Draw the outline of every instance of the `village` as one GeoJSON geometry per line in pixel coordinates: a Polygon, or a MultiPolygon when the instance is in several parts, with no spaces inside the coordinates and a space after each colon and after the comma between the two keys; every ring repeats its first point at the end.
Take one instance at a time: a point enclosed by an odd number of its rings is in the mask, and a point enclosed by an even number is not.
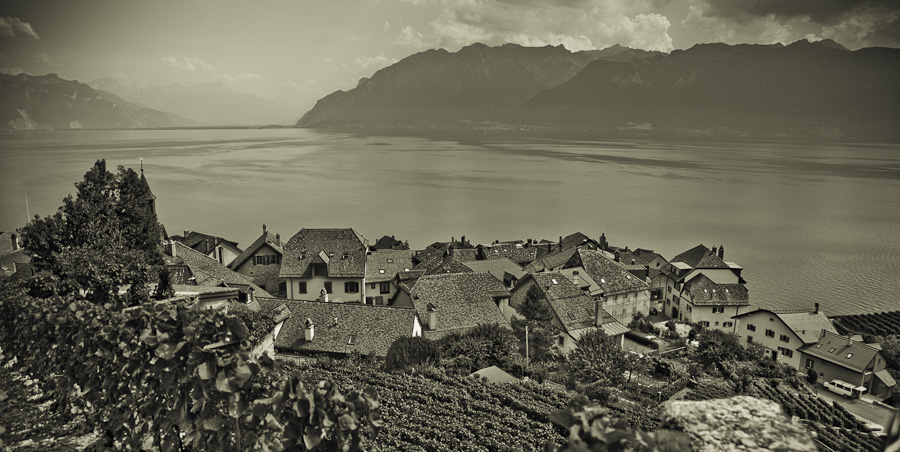
{"type": "MultiPolygon", "coordinates": [[[[842,406],[866,431],[880,431],[889,421],[892,409],[881,401],[891,398],[897,388],[879,344],[832,322],[817,302],[796,310],[773,310],[754,305],[742,274],[743,267],[726,259],[725,245],[710,248],[701,244],[668,259],[648,248],[611,245],[603,232],[595,239],[579,231],[556,239],[528,239],[474,243],[464,235],[411,250],[408,242],[388,234],[371,243],[352,228],[302,228],[286,239],[263,224],[258,238],[243,250],[235,241],[187,229],[180,235],[169,235],[164,227],[158,229],[165,270],[174,295],[158,303],[182,302],[217,309],[264,312],[271,317],[264,331],[255,331],[253,356],[267,355],[295,364],[322,358],[384,361],[393,345],[404,338],[424,338],[434,341],[461,336],[487,326],[521,333],[521,322],[530,319],[525,310],[547,312],[545,320],[552,334],[544,343],[533,339],[530,345],[527,325],[524,332],[524,363],[514,369],[495,366],[472,369],[457,365],[472,376],[495,383],[532,379],[562,392],[571,388],[605,400],[611,389],[572,387],[572,379],[533,371],[540,356],[570,356],[578,348],[580,338],[598,331],[638,361],[644,362],[643,371],[627,370],[627,383],[649,400],[661,401],[688,390],[716,394],[721,385],[714,377],[698,384],[698,379],[684,371],[661,370],[670,378],[658,378],[661,367],[677,366],[659,358],[681,356],[697,346],[698,332],[715,331],[734,336],[741,346],[760,354],[763,360],[785,366],[817,387],[818,398],[842,406]]],[[[31,270],[28,257],[15,234],[1,233],[0,263],[5,278],[26,276],[31,270]]],[[[148,194],[144,199],[154,216],[157,200],[141,170],[140,182],[148,194]]],[[[130,287],[119,287],[124,296],[130,287]]]]}

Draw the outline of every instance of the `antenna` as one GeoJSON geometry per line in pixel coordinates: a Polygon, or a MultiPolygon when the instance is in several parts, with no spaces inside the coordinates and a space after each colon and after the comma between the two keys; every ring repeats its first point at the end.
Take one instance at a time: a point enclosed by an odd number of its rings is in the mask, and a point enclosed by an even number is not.
{"type": "Polygon", "coordinates": [[[143,157],[140,157],[140,170],[143,175],[143,157]]]}
{"type": "Polygon", "coordinates": [[[30,222],[31,220],[30,212],[27,195],[27,191],[25,192],[26,212],[26,216],[27,214],[26,220],[26,224],[30,222]]]}

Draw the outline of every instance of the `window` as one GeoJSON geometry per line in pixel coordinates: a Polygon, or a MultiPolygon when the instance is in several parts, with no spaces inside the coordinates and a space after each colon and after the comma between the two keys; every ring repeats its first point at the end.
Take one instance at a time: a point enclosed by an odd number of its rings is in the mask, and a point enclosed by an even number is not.
{"type": "Polygon", "coordinates": [[[348,281],[350,282],[345,282],[345,293],[358,293],[359,291],[359,283],[355,281],[348,281]]]}
{"type": "Polygon", "coordinates": [[[788,335],[782,335],[784,334],[780,335],[780,341],[787,343],[788,343],[790,339],[788,335]]]}
{"type": "Polygon", "coordinates": [[[751,336],[747,336],[747,342],[749,343],[753,343],[753,337],[751,336]]]}
{"type": "Polygon", "coordinates": [[[331,294],[332,292],[332,283],[331,281],[327,281],[325,282],[324,283],[324,288],[326,291],[326,293],[331,294]]]}
{"type": "Polygon", "coordinates": [[[792,357],[793,356],[793,352],[792,350],[781,347],[778,347],[779,352],[784,356],[788,357],[792,357]]]}
{"type": "Polygon", "coordinates": [[[365,304],[373,304],[374,302],[374,298],[372,297],[365,297],[365,304]]]}
{"type": "Polygon", "coordinates": [[[812,359],[808,358],[807,358],[805,366],[805,368],[809,369],[814,367],[814,362],[812,359]]]}
{"type": "Polygon", "coordinates": [[[302,294],[306,294],[307,292],[307,286],[306,282],[298,282],[298,293],[302,294]]]}
{"type": "Polygon", "coordinates": [[[563,347],[564,345],[565,340],[563,336],[559,336],[558,339],[557,344],[558,342],[558,346],[563,347]]]}
{"type": "Polygon", "coordinates": [[[725,322],[724,321],[722,327],[733,327],[733,322],[729,321],[725,322]]]}
{"type": "Polygon", "coordinates": [[[312,267],[312,276],[327,276],[326,272],[326,268],[324,264],[314,264],[310,267],[312,267]]]}
{"type": "Polygon", "coordinates": [[[724,313],[724,306],[714,306],[713,309],[713,313],[724,313]]]}
{"type": "Polygon", "coordinates": [[[774,330],[768,329],[765,331],[765,335],[768,337],[774,337],[775,333],[774,330]]]}
{"type": "Polygon", "coordinates": [[[719,326],[719,321],[715,321],[714,324],[715,326],[719,326]]]}
{"type": "Polygon", "coordinates": [[[355,345],[356,341],[356,334],[350,334],[349,337],[348,341],[348,345],[355,345]]]}
{"type": "Polygon", "coordinates": [[[256,255],[255,258],[254,265],[265,265],[276,264],[280,263],[280,256],[276,255],[256,255]]]}
{"type": "Polygon", "coordinates": [[[387,263],[393,263],[393,259],[392,258],[388,258],[387,261],[387,263]]]}
{"type": "Polygon", "coordinates": [[[370,289],[375,289],[376,287],[376,283],[371,283],[370,285],[370,289]]]}
{"type": "Polygon", "coordinates": [[[384,297],[380,296],[376,296],[378,297],[375,297],[375,304],[378,305],[384,305],[384,297]]]}
{"type": "Polygon", "coordinates": [[[381,282],[380,285],[380,293],[382,294],[386,294],[390,292],[390,282],[381,282]]]}
{"type": "Polygon", "coordinates": [[[755,325],[747,323],[747,330],[752,331],[756,331],[756,329],[755,325]]]}
{"type": "Polygon", "coordinates": [[[850,359],[853,355],[853,353],[848,353],[846,357],[848,359],[850,359]]]}
{"type": "Polygon", "coordinates": [[[709,325],[710,325],[708,321],[702,321],[697,323],[703,327],[709,327],[709,325]]]}

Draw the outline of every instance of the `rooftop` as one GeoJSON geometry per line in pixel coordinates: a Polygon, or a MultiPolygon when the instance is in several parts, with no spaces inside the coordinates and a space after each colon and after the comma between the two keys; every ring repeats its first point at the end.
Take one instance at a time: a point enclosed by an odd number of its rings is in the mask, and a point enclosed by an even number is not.
{"type": "Polygon", "coordinates": [[[725,269],[730,268],[718,255],[703,245],[701,244],[674,257],[670,262],[675,263],[679,262],[687,264],[691,268],[721,268],[725,269]]]}
{"type": "Polygon", "coordinates": [[[822,330],[836,335],[837,332],[833,325],[822,310],[818,312],[807,310],[781,310],[757,309],[732,317],[735,318],[741,318],[758,313],[769,313],[777,317],[790,329],[806,344],[814,343],[818,341],[821,334],[822,330]]]}
{"type": "Polygon", "coordinates": [[[463,263],[465,266],[476,272],[486,272],[491,274],[499,280],[504,281],[507,274],[516,279],[520,279],[527,274],[519,265],[505,257],[504,259],[488,260],[468,262],[463,263]]]}
{"type": "Polygon", "coordinates": [[[696,306],[746,306],[750,304],[748,291],[743,284],[718,284],[702,273],[686,283],[683,290],[690,291],[691,299],[691,303],[696,306]]]}
{"type": "Polygon", "coordinates": [[[438,318],[438,328],[434,330],[424,329],[425,337],[436,337],[445,332],[468,329],[481,324],[497,324],[509,326],[499,309],[494,297],[509,297],[509,291],[493,276],[488,273],[467,272],[469,273],[456,273],[428,275],[419,278],[410,293],[415,310],[420,313],[420,318],[426,318],[429,306],[435,307],[438,318]]]}
{"type": "Polygon", "coordinates": [[[327,265],[327,276],[332,277],[346,277],[361,278],[365,276],[367,243],[365,239],[351,228],[337,229],[308,229],[304,228],[292,237],[284,247],[284,253],[279,277],[302,277],[312,263],[323,264],[327,265]]]}
{"type": "Polygon", "coordinates": [[[366,355],[371,354],[381,357],[385,356],[391,344],[399,337],[412,337],[416,314],[415,310],[356,304],[290,300],[279,300],[286,305],[291,312],[276,340],[275,347],[283,351],[317,353],[347,354],[355,351],[366,355]],[[311,320],[314,327],[314,338],[310,341],[305,341],[305,331],[307,319],[311,320]]]}
{"type": "Polygon", "coordinates": [[[251,245],[235,258],[233,262],[228,266],[231,268],[237,268],[245,261],[251,257],[264,246],[268,246],[278,254],[283,254],[283,247],[278,236],[264,229],[264,231],[261,236],[254,241],[251,245]]]}
{"type": "Polygon", "coordinates": [[[809,355],[818,357],[822,359],[860,372],[865,370],[868,365],[878,353],[879,349],[863,343],[854,341],[848,343],[848,339],[835,333],[826,331],[818,342],[814,344],[808,344],[800,348],[799,350],[809,355]]]}
{"type": "Polygon", "coordinates": [[[631,274],[620,264],[606,257],[602,251],[582,249],[579,249],[578,252],[582,265],[587,273],[606,295],[622,293],[641,290],[649,290],[649,284],[643,280],[631,274]]]}
{"type": "Polygon", "coordinates": [[[392,280],[397,273],[406,271],[410,271],[413,267],[412,257],[414,252],[410,250],[378,250],[371,253],[367,256],[366,271],[366,283],[386,282],[392,280]]]}

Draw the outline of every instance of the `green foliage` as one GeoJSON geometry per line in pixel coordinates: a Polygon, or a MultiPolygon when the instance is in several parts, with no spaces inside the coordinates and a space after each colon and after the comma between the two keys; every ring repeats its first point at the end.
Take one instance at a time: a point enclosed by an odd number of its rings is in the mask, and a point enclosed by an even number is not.
{"type": "Polygon", "coordinates": [[[4,281],[0,287],[0,317],[4,323],[0,338],[4,351],[18,357],[22,372],[34,375],[50,375],[43,392],[53,396],[61,410],[84,413],[88,421],[110,437],[115,450],[138,450],[147,439],[159,450],[213,450],[234,451],[261,448],[265,450],[360,450],[363,427],[375,433],[382,424],[374,391],[352,391],[342,396],[333,385],[322,383],[309,389],[294,377],[276,381],[268,376],[275,368],[268,358],[257,360],[249,357],[250,331],[241,319],[224,311],[167,303],[147,302],[128,309],[117,309],[69,296],[54,296],[43,299],[29,297],[23,287],[4,281]]]}
{"type": "Polygon", "coordinates": [[[709,369],[714,368],[718,364],[731,361],[743,360],[745,357],[745,351],[741,346],[736,335],[713,329],[703,329],[697,336],[698,346],[694,356],[695,360],[709,369]]]}
{"type": "Polygon", "coordinates": [[[384,367],[388,371],[401,370],[411,365],[425,364],[426,365],[438,365],[440,361],[440,351],[435,343],[423,337],[400,337],[392,343],[386,355],[384,367]]]}
{"type": "Polygon", "coordinates": [[[532,362],[543,362],[553,359],[556,348],[557,340],[560,330],[549,321],[512,318],[511,324],[514,333],[519,343],[518,351],[523,356],[528,356],[532,362]],[[528,339],[527,343],[528,349],[526,354],[526,326],[528,339]]]}
{"type": "Polygon", "coordinates": [[[159,271],[159,280],[157,288],[153,298],[157,300],[161,300],[173,297],[175,293],[174,289],[171,283],[170,274],[166,268],[161,268],[159,271]]]}
{"type": "Polygon", "coordinates": [[[527,289],[521,306],[518,310],[519,314],[529,320],[536,321],[550,322],[554,315],[549,306],[543,298],[537,285],[533,285],[527,289]]]}
{"type": "Polygon", "coordinates": [[[236,304],[231,307],[229,312],[242,320],[247,327],[249,333],[248,340],[251,345],[255,345],[264,337],[268,334],[273,332],[276,324],[275,321],[276,314],[274,306],[270,304],[261,305],[260,309],[256,311],[250,309],[242,304],[236,304]]]}
{"type": "Polygon", "coordinates": [[[545,451],[552,452],[600,451],[670,452],[691,450],[690,438],[682,432],[667,430],[660,430],[649,432],[630,428],[626,422],[612,418],[607,408],[587,406],[588,400],[583,398],[572,403],[567,410],[555,412],[551,416],[551,422],[568,431],[568,443],[561,447],[551,444],[545,445],[545,451]]]}
{"type": "Polygon", "coordinates": [[[806,381],[811,385],[815,385],[818,380],[818,372],[813,368],[808,368],[807,370],[806,381]]]}
{"type": "Polygon", "coordinates": [[[508,368],[519,355],[518,350],[519,344],[513,332],[496,324],[485,324],[477,326],[462,334],[458,333],[451,333],[437,341],[441,356],[445,367],[453,368],[462,373],[467,374],[491,365],[495,365],[501,368],[508,368]]]}
{"type": "Polygon", "coordinates": [[[146,287],[147,275],[155,274],[154,268],[162,264],[162,258],[157,248],[159,234],[157,221],[145,198],[147,190],[133,170],[120,167],[117,175],[107,172],[105,161],[100,159],[85,175],[83,181],[75,184],[77,191],[76,197],[68,196],[54,215],[43,218],[37,216],[22,229],[23,246],[32,254],[35,271],[51,273],[55,278],[45,278],[41,287],[42,291],[63,295],[84,293],[85,298],[99,304],[116,301],[120,285],[132,285],[126,299],[129,304],[137,304],[147,299],[146,287]]]}
{"type": "Polygon", "coordinates": [[[598,382],[602,385],[609,386],[619,385],[624,382],[624,372],[630,369],[631,355],[621,349],[615,339],[608,337],[602,329],[586,332],[576,343],[576,348],[569,353],[567,366],[572,377],[579,381],[586,383],[598,382]]]}

